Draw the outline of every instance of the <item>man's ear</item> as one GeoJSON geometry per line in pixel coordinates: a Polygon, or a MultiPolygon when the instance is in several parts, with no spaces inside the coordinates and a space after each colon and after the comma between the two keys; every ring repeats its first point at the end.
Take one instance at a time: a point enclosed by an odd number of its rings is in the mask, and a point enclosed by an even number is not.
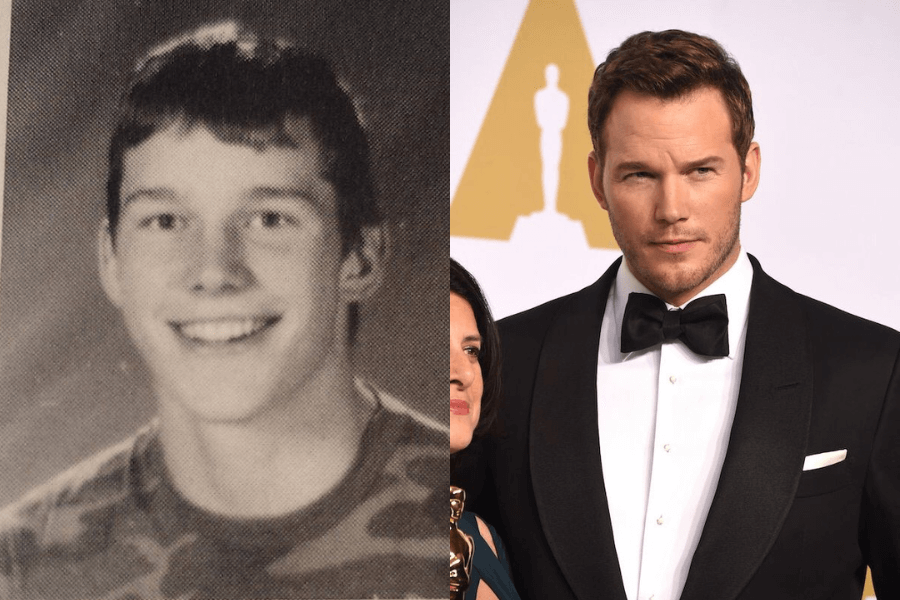
{"type": "Polygon", "coordinates": [[[604,210],[608,210],[608,205],[604,196],[602,186],[602,166],[597,157],[596,153],[593,149],[588,156],[588,168],[592,191],[599,204],[604,210]]]}
{"type": "Polygon", "coordinates": [[[760,147],[758,143],[752,142],[749,148],[745,160],[743,173],[741,201],[744,202],[750,199],[754,194],[758,186],[760,178],[761,158],[760,147]]]}
{"type": "Polygon", "coordinates": [[[381,284],[384,274],[384,267],[388,252],[388,237],[387,233],[382,225],[361,227],[361,241],[357,247],[349,251],[344,258],[340,269],[339,280],[339,287],[342,299],[346,302],[358,302],[367,298],[373,294],[381,284]]]}
{"type": "Polygon", "coordinates": [[[122,292],[119,276],[118,259],[108,220],[105,218],[98,229],[98,267],[101,284],[106,295],[115,306],[120,306],[122,292]]]}

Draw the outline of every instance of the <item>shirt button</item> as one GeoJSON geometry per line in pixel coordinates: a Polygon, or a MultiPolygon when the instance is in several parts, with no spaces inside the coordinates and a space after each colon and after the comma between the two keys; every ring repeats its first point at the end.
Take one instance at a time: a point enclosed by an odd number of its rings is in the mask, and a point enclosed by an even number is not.
{"type": "Polygon", "coordinates": [[[656,521],[656,522],[658,525],[662,525],[664,521],[663,518],[663,516],[660,516],[656,521]]]}
{"type": "Polygon", "coordinates": [[[669,444],[665,444],[663,447],[666,453],[670,452],[671,448],[671,445],[669,444]]]}
{"type": "Polygon", "coordinates": [[[669,377],[669,381],[673,384],[675,384],[677,381],[677,377],[674,375],[673,375],[669,377]]]}

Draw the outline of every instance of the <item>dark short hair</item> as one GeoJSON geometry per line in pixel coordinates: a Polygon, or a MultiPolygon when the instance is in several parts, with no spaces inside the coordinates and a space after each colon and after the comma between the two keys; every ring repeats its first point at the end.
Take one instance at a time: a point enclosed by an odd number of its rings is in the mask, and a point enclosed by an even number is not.
{"type": "Polygon", "coordinates": [[[472,275],[456,261],[450,258],[450,292],[458,295],[467,301],[472,308],[482,343],[479,355],[479,361],[484,385],[482,398],[480,419],[475,431],[475,436],[480,436],[490,430],[496,417],[500,394],[500,347],[499,334],[488,304],[480,287],[472,275]]]}
{"type": "Polygon", "coordinates": [[[326,178],[334,185],[339,197],[338,215],[343,251],[348,252],[360,243],[362,226],[380,223],[370,163],[368,140],[351,99],[341,86],[327,60],[279,39],[267,39],[246,31],[233,21],[200,28],[156,47],[138,62],[127,85],[110,145],[107,187],[107,216],[111,236],[115,237],[121,206],[120,190],[125,152],[149,139],[154,134],[173,125],[189,129],[201,125],[224,142],[250,145],[261,150],[271,146],[296,147],[302,142],[291,127],[301,120],[306,120],[321,147],[326,178]]]}
{"type": "Polygon", "coordinates": [[[681,98],[704,86],[720,90],[730,115],[732,130],[732,141],[742,165],[752,142],[755,128],[750,88],[738,64],[719,43],[708,37],[679,30],[634,34],[609,53],[605,61],[596,68],[588,99],[588,126],[598,160],[602,163],[605,157],[604,127],[615,100],[625,90],[665,100],[681,98]]]}

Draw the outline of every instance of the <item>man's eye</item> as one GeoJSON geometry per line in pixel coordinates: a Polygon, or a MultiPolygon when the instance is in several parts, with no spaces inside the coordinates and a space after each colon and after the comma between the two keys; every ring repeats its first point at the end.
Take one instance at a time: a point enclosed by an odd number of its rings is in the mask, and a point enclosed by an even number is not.
{"type": "Polygon", "coordinates": [[[249,227],[256,229],[269,229],[285,227],[294,224],[294,220],[288,216],[282,213],[271,211],[267,211],[253,215],[249,222],[249,227]]]}
{"type": "Polygon", "coordinates": [[[644,179],[649,178],[652,176],[649,172],[641,171],[639,172],[634,172],[626,174],[624,178],[627,179],[644,179]]]}

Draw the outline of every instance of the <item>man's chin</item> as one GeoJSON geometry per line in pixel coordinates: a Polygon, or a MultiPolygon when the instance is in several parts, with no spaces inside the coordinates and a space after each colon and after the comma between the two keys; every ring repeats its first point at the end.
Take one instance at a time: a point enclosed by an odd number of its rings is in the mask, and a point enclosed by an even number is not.
{"type": "Polygon", "coordinates": [[[651,292],[664,299],[668,299],[680,297],[704,286],[705,280],[708,278],[705,271],[691,264],[676,264],[654,266],[654,268],[633,273],[651,292]]]}

